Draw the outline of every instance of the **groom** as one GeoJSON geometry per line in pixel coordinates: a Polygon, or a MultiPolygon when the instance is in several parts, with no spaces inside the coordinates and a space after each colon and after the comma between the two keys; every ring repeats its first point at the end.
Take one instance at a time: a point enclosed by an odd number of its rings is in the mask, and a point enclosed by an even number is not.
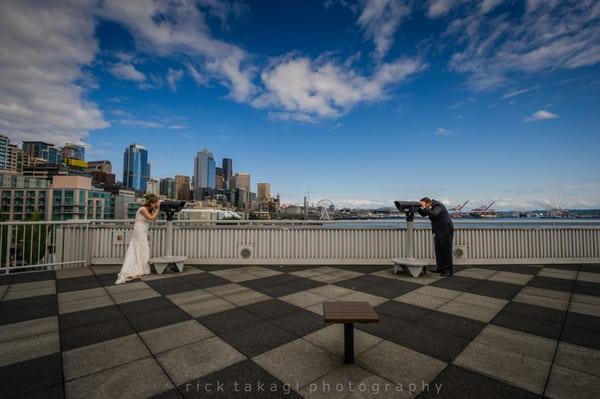
{"type": "Polygon", "coordinates": [[[435,251],[437,268],[434,272],[438,272],[443,276],[451,276],[453,273],[452,244],[454,232],[454,227],[452,221],[446,208],[441,202],[425,197],[420,200],[421,207],[417,211],[423,217],[428,216],[431,221],[432,231],[434,235],[435,251]]]}

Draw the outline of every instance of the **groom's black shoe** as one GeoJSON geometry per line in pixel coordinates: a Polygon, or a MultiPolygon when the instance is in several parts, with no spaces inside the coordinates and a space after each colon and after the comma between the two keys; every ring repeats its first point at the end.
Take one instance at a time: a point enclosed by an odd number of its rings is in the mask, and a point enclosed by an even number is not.
{"type": "Polygon", "coordinates": [[[444,277],[451,276],[454,274],[452,273],[454,272],[450,271],[445,270],[440,273],[440,275],[444,277]]]}
{"type": "Polygon", "coordinates": [[[433,270],[429,270],[429,272],[436,273],[441,273],[444,271],[438,268],[437,268],[433,270]]]}

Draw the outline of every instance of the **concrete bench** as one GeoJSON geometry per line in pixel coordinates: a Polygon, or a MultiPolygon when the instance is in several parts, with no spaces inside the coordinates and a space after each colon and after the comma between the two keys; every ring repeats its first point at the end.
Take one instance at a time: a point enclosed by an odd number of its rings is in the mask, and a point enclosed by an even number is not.
{"type": "Polygon", "coordinates": [[[354,363],[354,342],[353,323],[375,323],[379,322],[379,317],[368,302],[323,302],[323,316],[326,323],[344,323],[344,359],[345,363],[354,363]]]}
{"type": "Polygon", "coordinates": [[[150,258],[149,262],[154,268],[158,274],[162,274],[168,266],[175,266],[178,271],[182,273],[183,269],[184,263],[188,258],[184,256],[168,256],[164,257],[150,258]]]}
{"type": "Polygon", "coordinates": [[[427,271],[426,267],[429,263],[425,260],[412,258],[397,258],[391,260],[394,264],[394,273],[397,274],[400,269],[407,271],[415,278],[419,277],[422,273],[426,273],[427,271]]]}

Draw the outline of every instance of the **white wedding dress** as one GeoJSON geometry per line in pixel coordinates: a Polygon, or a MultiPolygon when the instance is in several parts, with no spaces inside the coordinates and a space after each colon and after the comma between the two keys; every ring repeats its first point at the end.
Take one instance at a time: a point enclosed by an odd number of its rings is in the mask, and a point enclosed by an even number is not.
{"type": "Polygon", "coordinates": [[[132,237],[129,243],[122,268],[118,275],[116,284],[122,284],[126,282],[129,277],[145,275],[151,272],[149,262],[150,252],[148,238],[148,230],[149,222],[141,213],[141,206],[136,213],[135,222],[132,237]]]}

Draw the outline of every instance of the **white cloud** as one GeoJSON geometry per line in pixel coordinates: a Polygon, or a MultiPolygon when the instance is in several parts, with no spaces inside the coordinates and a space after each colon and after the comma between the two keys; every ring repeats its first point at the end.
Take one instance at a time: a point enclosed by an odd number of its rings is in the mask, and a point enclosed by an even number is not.
{"type": "Polygon", "coordinates": [[[527,88],[523,89],[520,89],[511,91],[506,93],[502,95],[502,99],[508,99],[528,92],[531,91],[531,88],[527,88]]]}
{"type": "Polygon", "coordinates": [[[440,127],[435,130],[435,135],[440,136],[447,136],[451,135],[451,131],[445,128],[441,127],[440,127]]]}
{"type": "Polygon", "coordinates": [[[183,76],[184,72],[183,70],[175,70],[169,67],[167,75],[167,79],[168,85],[171,91],[176,91],[177,83],[183,76]]]}
{"type": "Polygon", "coordinates": [[[83,142],[89,130],[105,128],[109,125],[96,105],[87,100],[86,86],[86,67],[90,66],[98,49],[94,34],[94,24],[92,14],[93,1],[63,2],[44,2],[20,0],[4,0],[0,14],[0,131],[17,142],[25,140],[43,140],[61,145],[67,142],[83,142]]]}
{"type": "Polygon", "coordinates": [[[204,75],[198,71],[198,69],[191,64],[187,62],[186,66],[191,77],[194,82],[199,86],[203,86],[207,84],[208,82],[208,78],[204,75]]]}
{"type": "Polygon", "coordinates": [[[135,68],[132,64],[126,63],[120,63],[113,66],[109,69],[112,75],[119,79],[126,80],[130,80],[136,82],[143,82],[146,80],[146,76],[141,72],[135,68]]]}
{"type": "Polygon", "coordinates": [[[536,112],[525,118],[524,119],[525,122],[529,122],[546,120],[555,119],[559,117],[558,115],[544,110],[540,110],[536,112]]]}
{"type": "Polygon", "coordinates": [[[452,40],[458,47],[450,61],[451,70],[468,74],[471,87],[476,90],[485,90],[501,86],[510,81],[513,76],[560,69],[570,69],[594,65],[600,62],[600,25],[598,21],[600,14],[600,2],[592,0],[569,0],[565,1],[529,1],[526,9],[521,15],[513,16],[503,13],[496,15],[473,12],[473,6],[469,3],[466,7],[466,16],[452,20],[444,37],[448,41],[452,40]]]}
{"type": "Polygon", "coordinates": [[[245,51],[238,47],[212,37],[206,18],[207,13],[217,16],[222,21],[224,13],[216,1],[200,1],[202,8],[197,8],[197,0],[182,0],[175,2],[159,2],[151,0],[125,1],[119,0],[104,0],[99,11],[100,16],[124,25],[134,37],[137,48],[148,54],[161,56],[182,55],[196,62],[204,64],[205,69],[230,89],[230,97],[237,101],[246,101],[256,89],[251,81],[252,77],[252,69],[244,67],[247,56],[245,51]]]}
{"type": "Polygon", "coordinates": [[[495,8],[502,3],[503,0],[483,0],[481,3],[480,7],[480,11],[485,14],[491,11],[495,8]]]}
{"type": "Polygon", "coordinates": [[[124,126],[141,127],[139,128],[153,129],[160,129],[179,130],[187,128],[185,125],[177,124],[166,124],[158,122],[138,119],[121,119],[117,121],[124,126]]]}
{"type": "Polygon", "coordinates": [[[375,56],[378,60],[382,59],[389,50],[393,43],[393,37],[402,19],[410,14],[410,9],[409,5],[402,1],[394,0],[363,0],[363,9],[357,21],[358,25],[364,30],[366,36],[374,41],[375,45],[375,56]]]}
{"type": "Polygon", "coordinates": [[[324,118],[338,117],[359,103],[378,101],[386,98],[389,88],[398,83],[421,71],[426,67],[419,59],[398,59],[393,62],[379,65],[371,76],[365,76],[335,61],[323,59],[313,61],[309,58],[292,54],[273,61],[272,65],[262,72],[261,77],[265,90],[251,102],[254,107],[271,109],[273,118],[309,122],[324,118]]]}
{"type": "Polygon", "coordinates": [[[427,16],[430,18],[438,18],[446,16],[452,9],[457,7],[463,3],[467,2],[469,0],[430,0],[426,3],[427,11],[427,16]]]}

